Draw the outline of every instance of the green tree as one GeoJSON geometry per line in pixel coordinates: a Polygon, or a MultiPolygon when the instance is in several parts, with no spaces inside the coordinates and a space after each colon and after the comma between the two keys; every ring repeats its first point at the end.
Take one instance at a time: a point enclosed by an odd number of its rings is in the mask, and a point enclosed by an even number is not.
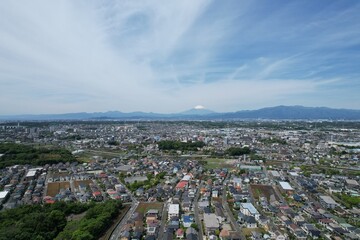
{"type": "Polygon", "coordinates": [[[199,230],[199,228],[197,224],[196,223],[192,223],[191,226],[193,228],[197,231],[199,230]]]}
{"type": "Polygon", "coordinates": [[[251,152],[249,148],[250,147],[245,147],[241,148],[237,147],[232,147],[228,148],[225,152],[225,154],[232,156],[238,156],[248,154],[252,153],[251,152]]]}
{"type": "Polygon", "coordinates": [[[72,235],[72,238],[70,239],[77,240],[90,240],[95,239],[93,235],[92,235],[87,231],[80,230],[76,230],[72,235]]]}

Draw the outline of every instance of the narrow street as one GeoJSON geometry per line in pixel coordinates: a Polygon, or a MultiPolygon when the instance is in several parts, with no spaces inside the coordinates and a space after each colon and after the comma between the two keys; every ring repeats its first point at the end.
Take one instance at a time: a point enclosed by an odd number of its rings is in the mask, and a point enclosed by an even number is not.
{"type": "Polygon", "coordinates": [[[203,240],[204,238],[204,233],[202,225],[201,218],[199,213],[199,209],[198,202],[200,195],[200,191],[202,184],[202,182],[201,181],[199,186],[200,186],[197,191],[194,201],[194,208],[195,222],[198,226],[199,229],[198,234],[198,238],[199,240],[203,240]]]}
{"type": "Polygon", "coordinates": [[[244,236],[241,228],[237,222],[230,208],[229,207],[227,200],[226,191],[226,187],[227,186],[223,185],[222,198],[222,202],[225,212],[225,213],[227,216],[227,218],[231,223],[234,231],[238,232],[240,235],[242,240],[244,240],[246,239],[245,236],[244,236]]]}
{"type": "Polygon", "coordinates": [[[121,230],[123,226],[124,226],[134,213],[137,208],[139,204],[139,202],[132,194],[127,188],[126,190],[127,192],[130,196],[132,200],[132,204],[131,207],[127,213],[122,220],[121,220],[112,233],[109,239],[110,240],[116,240],[120,239],[121,230]]]}
{"type": "Polygon", "coordinates": [[[159,229],[158,238],[159,239],[163,239],[164,232],[166,229],[167,216],[168,202],[165,202],[163,206],[162,214],[161,219],[161,224],[159,229]]]}
{"type": "Polygon", "coordinates": [[[116,240],[120,239],[121,230],[122,228],[130,218],[133,214],[137,207],[139,203],[139,202],[134,203],[134,201],[130,209],[124,217],[119,223],[114,230],[111,235],[109,239],[112,240],[116,240]]]}

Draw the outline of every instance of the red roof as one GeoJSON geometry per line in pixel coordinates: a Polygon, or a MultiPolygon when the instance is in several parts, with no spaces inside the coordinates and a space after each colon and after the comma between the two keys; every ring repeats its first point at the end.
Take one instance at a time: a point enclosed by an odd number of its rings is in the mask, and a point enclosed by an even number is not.
{"type": "Polygon", "coordinates": [[[185,186],[189,183],[186,181],[180,181],[176,186],[176,188],[180,189],[179,188],[181,189],[186,187],[185,186]]]}
{"type": "Polygon", "coordinates": [[[179,236],[183,235],[184,233],[183,229],[179,228],[176,232],[176,235],[179,236]]]}
{"type": "Polygon", "coordinates": [[[95,192],[93,192],[93,196],[97,196],[101,195],[101,192],[97,191],[95,192]]]}

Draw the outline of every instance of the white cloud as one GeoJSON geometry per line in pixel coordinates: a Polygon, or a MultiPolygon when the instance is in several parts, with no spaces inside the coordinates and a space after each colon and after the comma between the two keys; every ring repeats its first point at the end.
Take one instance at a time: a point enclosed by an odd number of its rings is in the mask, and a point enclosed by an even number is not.
{"type": "MultiPolygon", "coordinates": [[[[311,54],[299,54],[294,51],[279,54],[251,51],[252,45],[263,39],[268,39],[282,33],[286,23],[272,32],[264,35],[272,24],[280,22],[284,13],[268,17],[259,23],[252,22],[248,12],[256,7],[250,2],[233,2],[221,5],[206,0],[192,1],[65,1],[4,1],[0,3],[0,114],[35,113],[49,113],[83,111],[104,111],[108,110],[137,111],[178,112],[200,103],[217,111],[229,111],[244,108],[253,108],[283,101],[301,103],[301,94],[312,94],[335,83],[330,79],[343,79],[339,77],[317,78],[318,74],[333,68],[331,63],[301,74],[292,74],[311,59],[311,54]]],[[[344,32],[338,34],[329,30],[326,35],[332,36],[331,42],[337,42],[347,36],[359,37],[349,26],[344,32]]],[[[311,31],[315,25],[302,28],[303,33],[311,31]]],[[[327,22],[320,22],[315,26],[325,26],[327,22]]],[[[315,44],[308,49],[316,48],[319,44],[315,44]]]]}

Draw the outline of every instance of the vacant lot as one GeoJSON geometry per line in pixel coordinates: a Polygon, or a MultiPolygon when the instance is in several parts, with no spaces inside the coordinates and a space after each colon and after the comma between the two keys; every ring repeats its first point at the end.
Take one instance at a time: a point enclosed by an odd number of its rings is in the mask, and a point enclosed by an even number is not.
{"type": "Polygon", "coordinates": [[[57,194],[59,193],[60,189],[65,189],[70,188],[70,183],[68,182],[51,182],[53,183],[48,183],[47,191],[46,195],[49,196],[53,197],[57,194]]]}
{"type": "Polygon", "coordinates": [[[152,209],[156,209],[160,211],[158,212],[161,212],[163,207],[163,203],[155,202],[153,203],[140,203],[135,212],[138,212],[144,214],[149,210],[152,209]]]}
{"type": "Polygon", "coordinates": [[[269,202],[271,194],[272,195],[274,195],[277,200],[279,200],[272,186],[268,185],[251,184],[250,187],[251,190],[254,198],[257,199],[258,199],[261,197],[266,197],[266,198],[269,202]]]}
{"type": "Polygon", "coordinates": [[[251,236],[251,233],[254,232],[258,232],[264,234],[265,232],[263,229],[259,228],[242,228],[242,231],[245,236],[251,236]]]}
{"type": "Polygon", "coordinates": [[[90,184],[94,182],[91,180],[80,180],[78,181],[74,181],[74,187],[77,188],[78,188],[80,184],[84,184],[85,185],[88,187],[89,185],[90,184]]]}
{"type": "Polygon", "coordinates": [[[205,168],[209,169],[213,169],[226,168],[233,167],[236,162],[237,161],[233,159],[229,159],[213,158],[209,158],[204,160],[208,164],[205,164],[205,168]]]}
{"type": "Polygon", "coordinates": [[[72,214],[66,217],[67,221],[71,221],[76,220],[76,221],[81,220],[86,214],[86,210],[85,212],[78,214],[72,214]]]}

